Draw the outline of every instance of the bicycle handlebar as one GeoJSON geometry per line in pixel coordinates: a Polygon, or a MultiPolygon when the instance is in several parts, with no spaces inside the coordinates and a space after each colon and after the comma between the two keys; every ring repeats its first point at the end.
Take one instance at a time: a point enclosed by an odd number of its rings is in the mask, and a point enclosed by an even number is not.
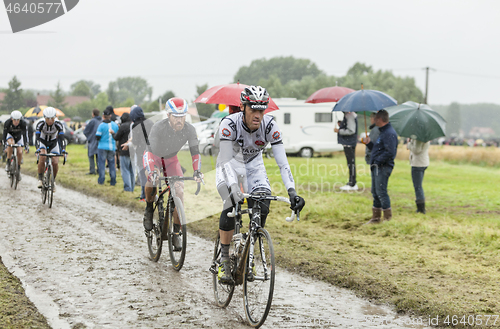
{"type": "MultiPolygon", "coordinates": [[[[195,178],[193,177],[175,176],[169,176],[165,177],[160,177],[158,178],[167,182],[174,181],[181,181],[190,180],[195,181],[195,178]]],[[[201,187],[201,183],[199,182],[197,182],[197,191],[196,189],[195,195],[198,195],[200,191],[201,187]]],[[[204,184],[203,180],[202,181],[204,184]]]]}
{"type": "MultiPolygon", "coordinates": [[[[290,200],[288,198],[280,196],[264,195],[255,195],[244,193],[242,193],[242,197],[247,199],[251,199],[257,201],[264,200],[279,201],[291,204],[290,200]]],[[[289,222],[293,222],[296,217],[298,222],[300,219],[300,212],[298,211],[296,212],[292,210],[292,213],[290,217],[286,217],[285,221],[289,222]]],[[[228,212],[228,217],[235,217],[236,215],[236,207],[233,207],[233,209],[229,214],[228,212]]]]}
{"type": "Polygon", "coordinates": [[[37,156],[37,163],[38,165],[40,155],[41,156],[44,156],[48,158],[53,157],[65,156],[64,157],[63,165],[65,165],[67,158],[68,152],[63,152],[62,154],[48,153],[43,153],[43,154],[39,152],[35,152],[35,153],[37,156]]]}

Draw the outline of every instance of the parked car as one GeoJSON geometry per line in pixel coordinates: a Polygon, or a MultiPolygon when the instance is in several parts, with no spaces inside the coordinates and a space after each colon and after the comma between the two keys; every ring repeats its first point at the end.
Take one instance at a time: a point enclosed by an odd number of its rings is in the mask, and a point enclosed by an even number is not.
{"type": "Polygon", "coordinates": [[[74,135],[74,143],[79,144],[85,144],[87,140],[87,139],[83,132],[84,130],[84,128],[80,128],[75,131],[73,137],[74,135]]]}

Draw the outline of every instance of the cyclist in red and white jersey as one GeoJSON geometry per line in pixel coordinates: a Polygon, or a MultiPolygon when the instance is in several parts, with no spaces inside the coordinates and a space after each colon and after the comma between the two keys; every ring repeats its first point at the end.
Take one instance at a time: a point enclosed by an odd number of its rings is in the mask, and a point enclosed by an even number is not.
{"type": "MultiPolygon", "coordinates": [[[[151,148],[143,154],[143,164],[146,169],[148,177],[148,182],[145,187],[145,192],[147,205],[146,206],[143,223],[146,230],[151,230],[153,226],[153,208],[154,196],[156,192],[154,177],[154,172],[158,173],[159,168],[163,168],[163,172],[164,176],[183,176],[183,172],[176,153],[188,142],[189,147],[192,158],[192,165],[196,181],[200,182],[203,177],[201,170],[201,161],[196,130],[190,123],[186,123],[185,120],[188,108],[188,102],[184,99],[175,97],[170,99],[166,103],[166,107],[168,114],[168,118],[157,122],[152,127],[149,138],[151,148]]],[[[175,184],[176,195],[183,201],[183,182],[179,181],[175,184]]],[[[181,227],[176,212],[174,218],[174,231],[178,231],[181,227]]],[[[179,241],[174,241],[175,245],[179,241]]]]}

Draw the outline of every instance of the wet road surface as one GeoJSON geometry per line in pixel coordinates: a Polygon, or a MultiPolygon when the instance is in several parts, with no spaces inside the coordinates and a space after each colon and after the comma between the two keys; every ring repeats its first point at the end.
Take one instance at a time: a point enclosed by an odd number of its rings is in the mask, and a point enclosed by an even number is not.
{"type": "MultiPolygon", "coordinates": [[[[46,317],[53,328],[85,327],[93,328],[248,328],[243,309],[242,286],[237,287],[230,305],[224,310],[214,304],[211,275],[209,271],[214,244],[192,235],[188,236],[188,249],[183,269],[179,272],[172,270],[166,247],[158,263],[150,261],[142,223],[142,215],[59,186],[51,209],[41,203],[40,192],[33,177],[24,176],[16,191],[10,188],[5,172],[0,170],[0,197],[2,204],[0,215],[0,255],[7,268],[22,281],[28,296],[46,317]]],[[[351,292],[283,270],[278,267],[272,308],[263,328],[425,328],[415,319],[399,316],[389,307],[375,305],[357,297],[351,292]]]]}

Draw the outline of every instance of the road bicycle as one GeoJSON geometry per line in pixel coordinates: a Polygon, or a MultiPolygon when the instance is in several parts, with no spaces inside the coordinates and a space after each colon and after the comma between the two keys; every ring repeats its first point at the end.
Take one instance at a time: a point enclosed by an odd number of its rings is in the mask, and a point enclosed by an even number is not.
{"type": "Polygon", "coordinates": [[[20,170],[18,158],[17,153],[17,148],[22,146],[18,144],[14,144],[12,145],[8,145],[8,147],[12,147],[12,153],[13,151],[11,158],[7,160],[9,165],[9,168],[8,175],[10,179],[12,188],[17,189],[18,182],[20,181],[20,170]]]}
{"type": "MultiPolygon", "coordinates": [[[[186,252],[187,238],[186,219],[184,209],[182,202],[175,192],[175,183],[190,180],[196,180],[192,177],[172,176],[158,178],[158,193],[155,198],[154,204],[153,227],[150,231],[145,231],[147,239],[148,248],[151,259],[156,262],[159,260],[162,250],[163,241],[167,240],[168,244],[170,259],[175,270],[179,271],[183,266],[186,252]],[[180,229],[176,231],[174,225],[174,211],[176,211],[180,222],[180,229]],[[177,240],[181,247],[176,248],[173,240],[177,240]],[[168,193],[166,204],[164,204],[164,196],[168,193]],[[166,182],[162,188],[162,181],[166,182]]],[[[200,182],[197,182],[197,189],[194,195],[198,195],[200,188],[200,182]]]]}
{"type": "Polygon", "coordinates": [[[55,178],[53,172],[52,158],[62,156],[64,157],[63,164],[64,165],[66,164],[68,152],[64,152],[63,154],[53,154],[55,153],[43,154],[37,153],[37,163],[38,165],[40,155],[45,157],[45,170],[42,177],[42,186],[41,188],[42,204],[48,203],[49,208],[51,208],[53,203],[54,183],[55,178]]]}
{"type": "MultiPolygon", "coordinates": [[[[243,284],[243,298],[246,318],[250,326],[259,328],[265,321],[270,309],[273,296],[275,277],[275,258],[273,244],[269,233],[261,225],[261,203],[266,200],[290,203],[289,198],[260,194],[250,194],[242,193],[243,198],[253,200],[253,208],[241,209],[241,201],[234,207],[232,212],[227,215],[235,218],[235,228],[230,247],[230,264],[233,281],[231,284],[222,284],[218,278],[218,270],[221,265],[221,252],[220,235],[218,234],[216,239],[212,264],[210,271],[213,275],[213,285],[216,304],[220,307],[228,306],[232,298],[235,286],[243,284]],[[251,218],[248,232],[241,234],[242,220],[242,214],[250,214],[251,218]]],[[[289,222],[299,219],[299,213],[292,212],[292,216],[285,219],[289,222]]]]}

